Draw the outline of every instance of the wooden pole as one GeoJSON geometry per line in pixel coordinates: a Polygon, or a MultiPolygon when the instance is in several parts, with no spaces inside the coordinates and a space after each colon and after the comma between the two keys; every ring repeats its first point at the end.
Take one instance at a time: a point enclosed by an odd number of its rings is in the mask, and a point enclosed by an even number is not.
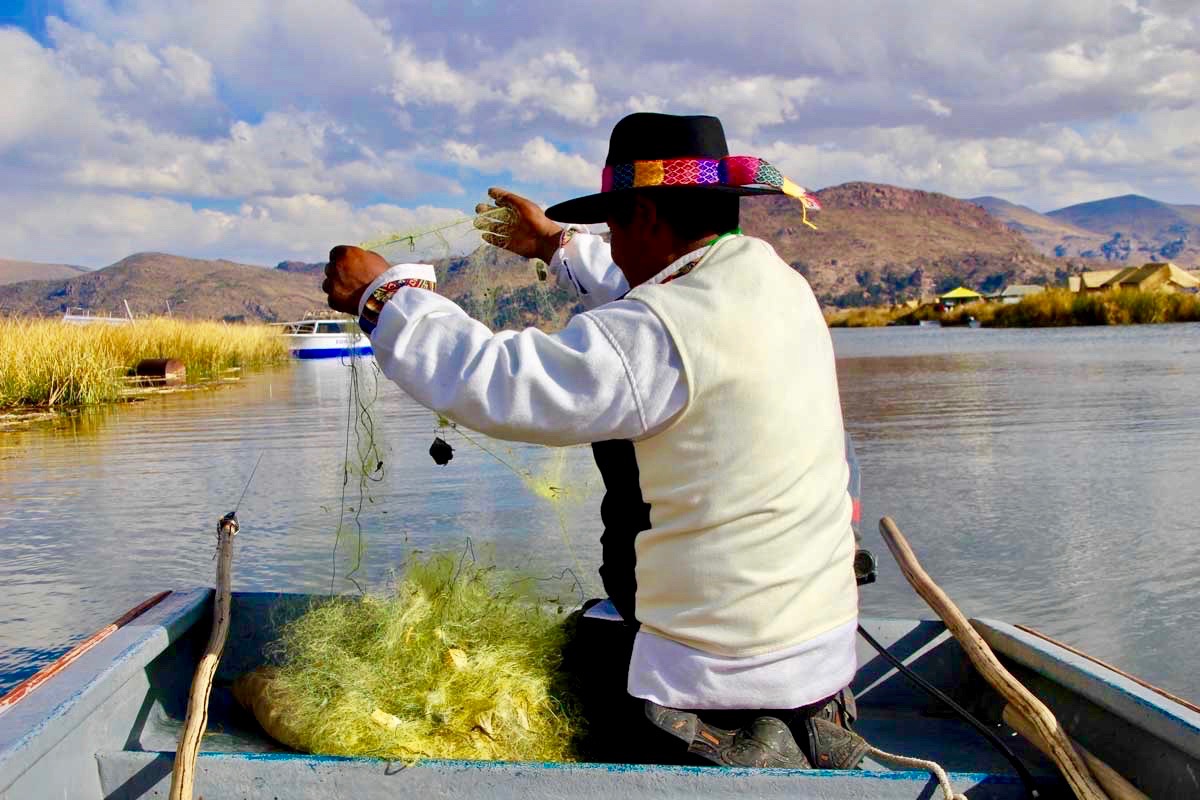
{"type": "Polygon", "coordinates": [[[1056,763],[1079,800],[1109,800],[1065,734],[1050,710],[1006,669],[959,609],[923,569],[905,538],[889,516],[880,520],[881,534],[908,581],[945,623],[978,671],[1004,698],[1017,714],[1029,722],[1031,727],[1047,746],[1047,755],[1056,763]]]}
{"type": "MultiPolygon", "coordinates": [[[[1087,764],[1097,781],[1113,800],[1149,800],[1148,796],[1134,786],[1114,769],[1075,741],[1069,740],[1087,764]]],[[[1049,757],[1049,746],[1039,738],[1036,732],[1027,720],[1020,715],[1012,706],[1008,704],[1003,711],[1003,718],[1006,723],[1049,757]]]]}
{"type": "Polygon", "coordinates": [[[191,688],[186,716],[175,756],[169,800],[192,800],[193,794],[197,754],[207,723],[209,701],[214,677],[227,638],[230,620],[233,541],[239,529],[235,512],[230,512],[218,522],[218,560],[212,629],[209,640],[195,672],[191,688]]]}

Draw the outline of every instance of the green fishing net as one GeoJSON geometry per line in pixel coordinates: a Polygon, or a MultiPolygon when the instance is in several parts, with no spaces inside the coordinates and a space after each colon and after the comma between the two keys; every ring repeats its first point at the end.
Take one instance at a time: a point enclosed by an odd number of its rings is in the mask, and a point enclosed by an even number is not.
{"type": "Polygon", "coordinates": [[[307,613],[283,627],[272,654],[279,666],[258,669],[235,682],[234,693],[272,737],[298,750],[317,754],[371,756],[409,761],[421,758],[557,761],[573,761],[573,744],[582,731],[582,720],[559,669],[565,634],[563,613],[542,603],[534,593],[535,581],[445,554],[411,561],[394,591],[385,596],[335,597],[316,603],[307,613]]]}

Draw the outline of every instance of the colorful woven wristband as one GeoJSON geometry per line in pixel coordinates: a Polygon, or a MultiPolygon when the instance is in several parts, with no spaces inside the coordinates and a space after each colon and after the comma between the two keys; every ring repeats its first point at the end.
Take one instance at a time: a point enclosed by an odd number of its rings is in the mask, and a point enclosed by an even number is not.
{"type": "Polygon", "coordinates": [[[377,326],[380,313],[388,301],[402,288],[407,287],[434,290],[436,285],[434,281],[414,278],[405,278],[386,282],[375,289],[366,301],[359,319],[360,328],[369,335],[377,326]]]}

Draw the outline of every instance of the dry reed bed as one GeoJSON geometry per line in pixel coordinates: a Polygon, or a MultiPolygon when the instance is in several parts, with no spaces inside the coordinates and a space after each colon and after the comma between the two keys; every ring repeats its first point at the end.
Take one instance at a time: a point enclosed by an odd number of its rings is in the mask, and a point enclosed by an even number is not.
{"type": "Polygon", "coordinates": [[[1020,303],[1009,305],[986,304],[993,307],[975,315],[985,325],[1000,327],[1035,327],[1081,325],[1113,325],[1200,321],[1200,295],[1119,289],[1096,293],[1075,293],[1065,289],[1053,289],[1023,299],[1020,303]]]}
{"type": "Polygon", "coordinates": [[[913,324],[923,320],[939,320],[944,326],[966,325],[971,317],[986,327],[1046,327],[1139,324],[1200,321],[1200,295],[1119,289],[1095,293],[1077,293],[1064,289],[1050,289],[1044,292],[1024,298],[1018,303],[976,302],[941,311],[930,305],[913,310],[902,307],[883,307],[844,309],[827,313],[826,318],[830,327],[860,327],[913,324]]]}
{"type": "Polygon", "coordinates": [[[282,335],[267,325],[228,325],[218,322],[148,319],[125,325],[69,325],[56,320],[0,319],[0,408],[80,406],[119,400],[130,386],[127,376],[138,361],[150,358],[177,358],[186,365],[189,383],[214,379],[229,368],[256,367],[283,361],[289,356],[282,335]]]}

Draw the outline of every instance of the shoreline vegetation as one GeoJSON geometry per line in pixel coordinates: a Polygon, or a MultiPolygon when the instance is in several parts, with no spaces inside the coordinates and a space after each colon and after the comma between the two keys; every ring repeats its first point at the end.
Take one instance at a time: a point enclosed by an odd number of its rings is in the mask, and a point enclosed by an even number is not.
{"type": "Polygon", "coordinates": [[[138,394],[138,385],[130,376],[136,363],[144,359],[176,358],[185,363],[188,387],[218,380],[231,371],[285,362],[289,357],[285,341],[278,331],[265,324],[228,324],[210,321],[186,321],[163,318],[140,320],[124,325],[93,324],[76,326],[48,319],[0,318],[0,411],[50,411],[119,401],[138,394]]]}
{"type": "Polygon", "coordinates": [[[1026,297],[1014,304],[986,301],[973,302],[942,310],[935,303],[912,308],[905,306],[886,306],[826,310],[826,322],[832,328],[875,327],[894,325],[916,325],[923,321],[938,321],[944,326],[966,326],[974,318],[982,327],[1005,327],[1012,328],[1144,324],[1200,321],[1200,295],[1119,289],[1088,293],[1055,288],[1026,297]]]}
{"type": "MultiPolygon", "coordinates": [[[[216,381],[232,371],[287,362],[288,353],[284,338],[269,325],[151,318],[124,325],[70,325],[54,319],[0,317],[0,412],[50,412],[123,400],[147,391],[130,377],[136,364],[143,359],[175,358],[185,363],[189,388],[216,381]]],[[[936,304],[847,308],[825,311],[825,320],[831,328],[878,327],[936,321],[945,326],[965,326],[973,320],[983,327],[1045,327],[1200,322],[1200,295],[1119,289],[1084,294],[1054,287],[1010,305],[986,300],[943,309],[936,304]]]]}

